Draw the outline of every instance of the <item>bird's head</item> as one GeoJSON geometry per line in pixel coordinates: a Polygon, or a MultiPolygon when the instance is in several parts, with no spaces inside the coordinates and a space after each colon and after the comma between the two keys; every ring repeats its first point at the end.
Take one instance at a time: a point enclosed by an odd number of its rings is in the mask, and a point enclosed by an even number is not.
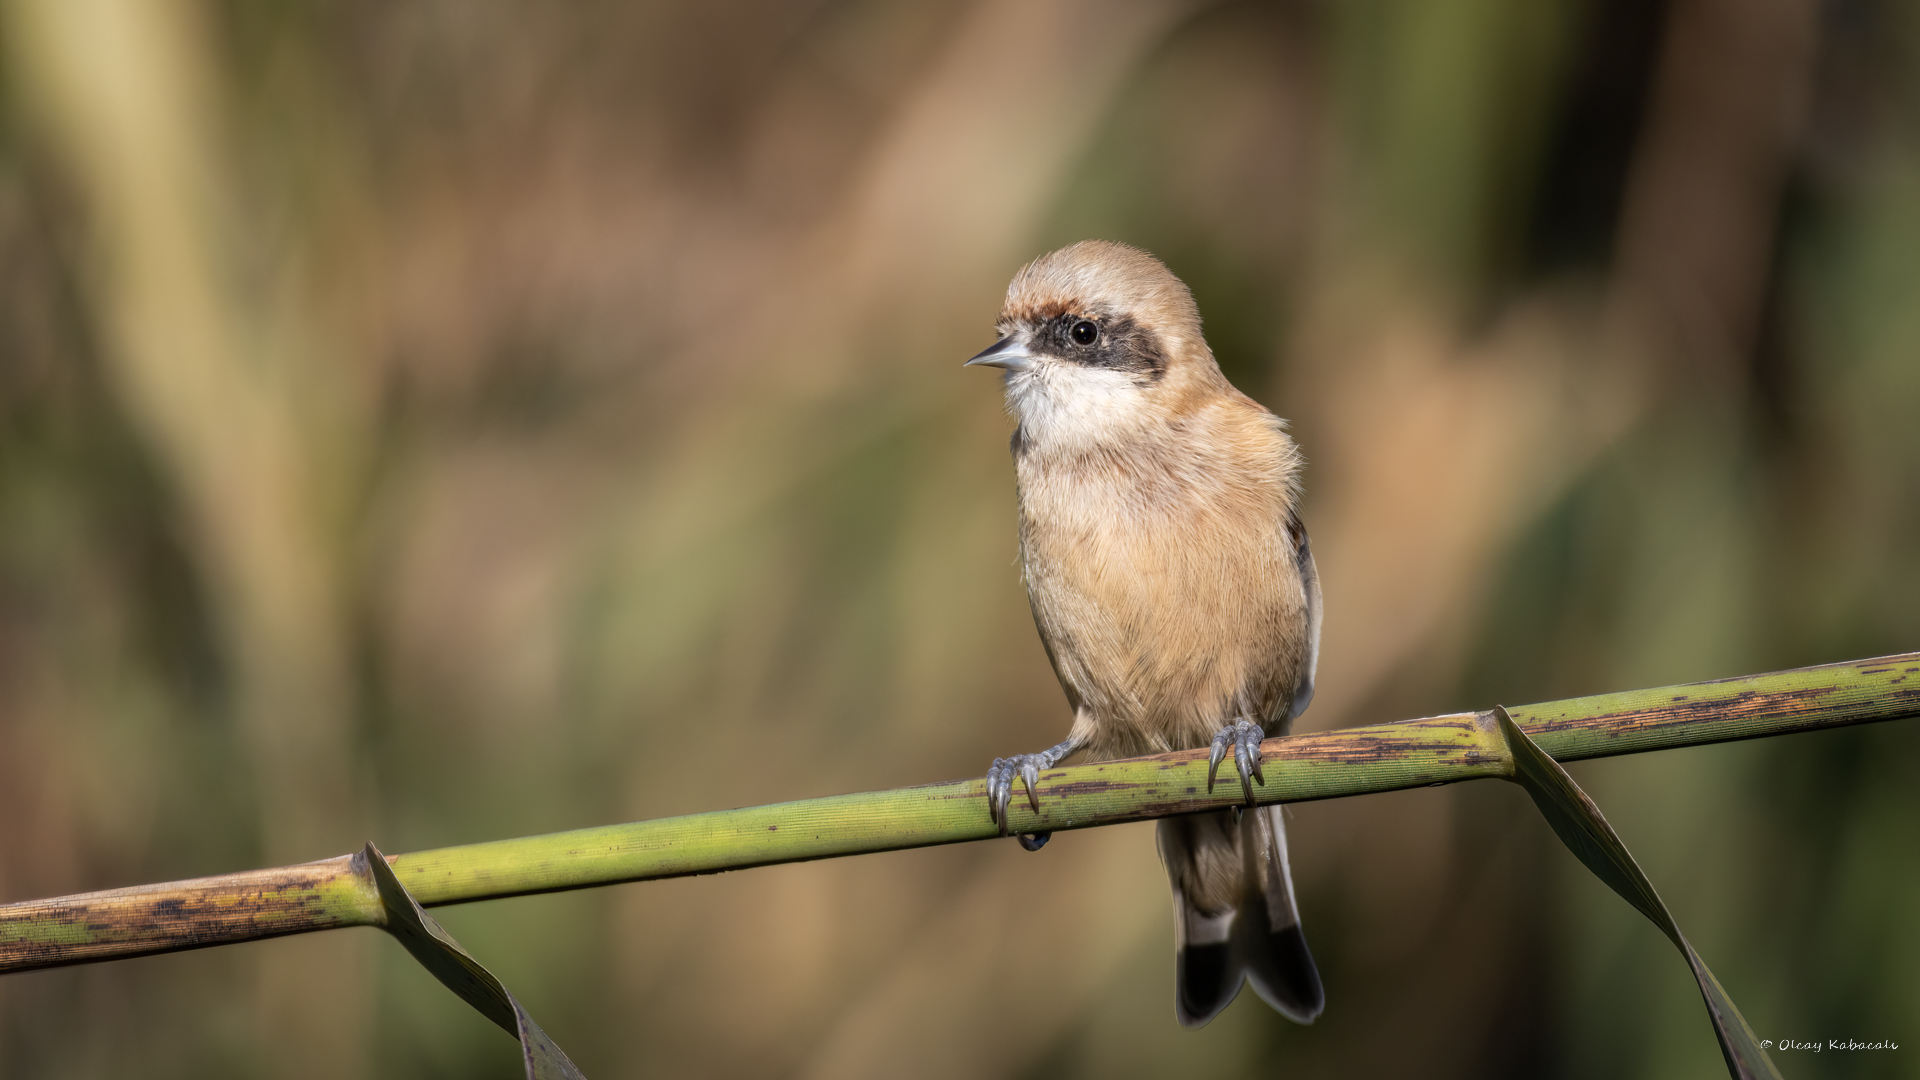
{"type": "Polygon", "coordinates": [[[1188,288],[1157,259],[1135,247],[1104,241],[1083,241],[1036,258],[1014,276],[996,325],[999,341],[968,361],[966,365],[1004,368],[1009,408],[1020,421],[1023,439],[1070,449],[1106,446],[1176,415],[1195,397],[1230,391],[1203,339],[1197,307],[1188,288]]]}

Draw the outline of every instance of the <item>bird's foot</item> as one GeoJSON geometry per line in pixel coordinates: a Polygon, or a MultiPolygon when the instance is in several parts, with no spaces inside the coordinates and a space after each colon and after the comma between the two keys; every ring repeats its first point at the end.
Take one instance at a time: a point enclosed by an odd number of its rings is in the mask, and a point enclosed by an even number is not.
{"type": "Polygon", "coordinates": [[[1230,749],[1242,784],[1248,806],[1256,805],[1252,785],[1256,779],[1263,787],[1265,783],[1262,768],[1261,744],[1266,735],[1261,725],[1243,717],[1222,728],[1213,739],[1209,763],[1208,792],[1212,793],[1218,768],[1230,749]]]}
{"type": "MultiPolygon", "coordinates": [[[[1051,768],[1079,747],[1071,739],[1045,751],[995,759],[986,775],[990,815],[1002,836],[1008,835],[1008,807],[1012,797],[1014,779],[1018,777],[1025,787],[1030,806],[1036,813],[1040,809],[1037,788],[1040,770],[1051,768]]],[[[1019,834],[1021,845],[1029,851],[1038,851],[1047,841],[1051,833],[1019,834]]]]}

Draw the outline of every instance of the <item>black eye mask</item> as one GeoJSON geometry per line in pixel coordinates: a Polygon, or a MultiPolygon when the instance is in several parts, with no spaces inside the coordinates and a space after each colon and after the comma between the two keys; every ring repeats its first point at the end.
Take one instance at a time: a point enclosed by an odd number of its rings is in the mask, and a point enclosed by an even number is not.
{"type": "Polygon", "coordinates": [[[1100,367],[1128,373],[1145,382],[1157,381],[1165,372],[1166,359],[1155,336],[1126,316],[1095,318],[1080,314],[1066,313],[1049,320],[1039,329],[1034,342],[1037,349],[1057,358],[1091,367],[1100,367]]]}

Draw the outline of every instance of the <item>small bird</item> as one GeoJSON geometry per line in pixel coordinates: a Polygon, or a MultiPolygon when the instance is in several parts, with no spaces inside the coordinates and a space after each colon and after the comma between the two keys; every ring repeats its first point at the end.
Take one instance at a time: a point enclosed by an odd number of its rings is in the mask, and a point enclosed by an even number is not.
{"type": "MultiPolygon", "coordinates": [[[[1039,810],[1039,774],[1079,750],[1095,761],[1211,745],[1209,787],[1224,757],[1232,754],[1249,807],[1262,772],[1260,740],[1287,732],[1312,699],[1321,621],[1320,588],[1308,538],[1299,516],[1301,457],[1282,420],[1235,389],[1223,375],[1203,337],[1198,309],[1189,289],[1153,255],[1116,242],[1084,241],[1041,256],[1015,274],[997,322],[998,341],[966,363],[1003,369],[1017,481],[1021,565],[1039,635],[1075,715],[1066,739],[1048,750],[994,760],[987,777],[990,812],[1004,835],[1015,777],[1039,810]]],[[[1324,1007],[1321,981],[1299,926],[1279,805],[1161,819],[1157,844],[1171,883],[1176,918],[1177,1016],[1189,1028],[1206,1024],[1235,998],[1244,976],[1270,1005],[1297,1022],[1310,1023],[1324,1007]]],[[[1043,833],[1019,837],[1030,851],[1046,842],[1043,833]]]]}

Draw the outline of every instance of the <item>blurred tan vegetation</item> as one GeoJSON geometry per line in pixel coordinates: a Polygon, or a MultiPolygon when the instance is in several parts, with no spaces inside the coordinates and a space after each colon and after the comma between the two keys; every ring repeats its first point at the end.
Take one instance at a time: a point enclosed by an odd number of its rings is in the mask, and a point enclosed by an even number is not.
{"type": "MultiPolygon", "coordinates": [[[[982,773],[993,755],[1050,746],[1069,722],[1016,580],[1007,422],[995,379],[958,365],[983,344],[1010,272],[1050,245],[1095,235],[1147,246],[1193,285],[1222,364],[1241,387],[1295,422],[1329,609],[1314,729],[1920,648],[1920,14],[1899,0],[1381,0],[1263,5],[1186,0],[539,4],[516,0],[4,0],[0,42],[0,893],[12,900],[334,855],[372,839],[392,851],[982,773]]],[[[1062,834],[1039,856],[996,842],[442,910],[591,1076],[1712,1076],[1720,1065],[1697,994],[1663,939],[1561,852],[1519,791],[1475,785],[1295,808],[1294,853],[1330,1008],[1313,1028],[1292,1027],[1248,996],[1199,1034],[1175,1026],[1167,892],[1145,828],[1062,834]]],[[[1919,730],[1889,726],[1595,763],[1577,769],[1763,1038],[1920,1040],[1919,730]]],[[[10,978],[0,983],[0,1071],[19,1076],[515,1076],[511,1044],[370,930],[10,978]]],[[[1775,1057],[1791,1076],[1920,1076],[1906,1051],[1775,1057]]]]}

